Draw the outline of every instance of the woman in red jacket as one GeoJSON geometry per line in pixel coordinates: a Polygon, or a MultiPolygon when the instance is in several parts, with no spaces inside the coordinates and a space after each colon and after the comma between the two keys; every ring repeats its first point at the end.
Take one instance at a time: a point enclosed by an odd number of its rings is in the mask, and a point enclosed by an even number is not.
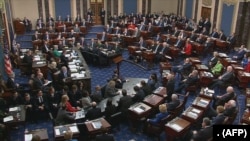
{"type": "Polygon", "coordinates": [[[245,71],[250,73],[250,57],[248,57],[248,62],[244,69],[245,69],[245,71]]]}
{"type": "Polygon", "coordinates": [[[190,56],[192,53],[192,46],[190,42],[190,38],[187,38],[186,43],[186,44],[183,51],[185,52],[183,53],[187,56],[190,56]]]}
{"type": "Polygon", "coordinates": [[[69,101],[69,97],[67,95],[63,95],[61,101],[61,105],[66,105],[66,110],[70,112],[77,112],[77,111],[81,109],[78,107],[72,107],[71,103],[69,101]]]}

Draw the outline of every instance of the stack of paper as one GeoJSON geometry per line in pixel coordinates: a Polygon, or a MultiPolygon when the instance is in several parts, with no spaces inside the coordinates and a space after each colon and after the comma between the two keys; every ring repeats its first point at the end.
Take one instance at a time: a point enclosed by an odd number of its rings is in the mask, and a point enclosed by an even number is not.
{"type": "Polygon", "coordinates": [[[79,132],[77,126],[72,126],[68,128],[72,131],[70,132],[74,132],[73,133],[79,132]]]}
{"type": "Polygon", "coordinates": [[[101,122],[102,121],[94,121],[93,120],[92,125],[95,129],[100,129],[102,125],[101,122]]]}
{"type": "Polygon", "coordinates": [[[135,107],[137,108],[134,108],[134,111],[138,113],[141,113],[145,111],[141,108],[139,107],[135,107]]]}
{"type": "Polygon", "coordinates": [[[172,124],[171,127],[179,132],[179,130],[180,132],[183,128],[177,124],[172,124]]]}
{"type": "Polygon", "coordinates": [[[13,121],[12,120],[14,119],[13,116],[7,116],[9,117],[5,117],[3,120],[3,122],[13,121]]]}

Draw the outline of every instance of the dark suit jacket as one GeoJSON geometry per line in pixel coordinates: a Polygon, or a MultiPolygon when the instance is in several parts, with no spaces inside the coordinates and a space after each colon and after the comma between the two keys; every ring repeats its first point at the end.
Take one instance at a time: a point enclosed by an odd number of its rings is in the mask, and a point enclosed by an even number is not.
{"type": "Polygon", "coordinates": [[[226,41],[226,37],[225,34],[221,34],[223,35],[219,35],[219,39],[224,40],[222,41],[226,41]]]}
{"type": "Polygon", "coordinates": [[[213,57],[213,59],[212,57],[210,61],[212,65],[213,66],[218,62],[218,58],[217,57],[213,57]]]}
{"type": "Polygon", "coordinates": [[[171,101],[171,97],[174,92],[175,84],[175,82],[173,78],[172,80],[168,80],[166,87],[167,91],[167,100],[170,101],[171,101]]]}
{"type": "Polygon", "coordinates": [[[222,105],[222,107],[225,103],[234,98],[235,94],[236,93],[228,93],[224,94],[220,99],[217,99],[216,103],[217,107],[218,105],[222,105]]]}
{"type": "Polygon", "coordinates": [[[216,32],[212,32],[210,36],[215,38],[219,38],[219,34],[216,32]]]}
{"type": "Polygon", "coordinates": [[[17,87],[16,83],[9,77],[8,76],[7,83],[6,84],[7,88],[16,89],[17,87]]]}
{"type": "Polygon", "coordinates": [[[223,123],[225,119],[225,115],[221,114],[218,114],[217,116],[212,119],[212,125],[214,125],[223,124],[223,123]]]}
{"type": "Polygon", "coordinates": [[[119,111],[123,112],[121,113],[126,113],[128,109],[130,106],[131,104],[132,106],[133,101],[132,103],[132,98],[128,95],[126,96],[121,97],[119,101],[118,106],[119,111]]]}
{"type": "Polygon", "coordinates": [[[33,81],[33,88],[36,89],[42,89],[43,86],[45,82],[44,79],[39,80],[38,78],[34,78],[33,81]]]}
{"type": "Polygon", "coordinates": [[[223,77],[221,78],[221,81],[226,82],[233,78],[234,76],[233,72],[227,73],[226,74],[225,73],[222,75],[223,77]],[[225,75],[224,75],[225,74],[225,75]]]}
{"type": "Polygon", "coordinates": [[[176,47],[181,48],[183,45],[183,41],[180,39],[179,41],[178,39],[175,45],[176,47]]]}
{"type": "Polygon", "coordinates": [[[212,137],[213,135],[213,127],[211,126],[204,128],[198,131],[197,134],[193,135],[193,140],[196,141],[206,141],[212,137]]]}
{"type": "Polygon", "coordinates": [[[101,134],[103,135],[98,135],[96,136],[96,140],[94,141],[115,141],[113,135],[111,134],[101,134]]]}
{"type": "Polygon", "coordinates": [[[170,111],[176,110],[174,109],[180,105],[180,100],[176,100],[174,101],[169,102],[171,103],[167,103],[167,110],[170,111]]]}
{"type": "Polygon", "coordinates": [[[99,118],[102,116],[102,113],[100,108],[95,107],[91,109],[86,113],[86,119],[91,120],[99,118]]]}
{"type": "Polygon", "coordinates": [[[64,109],[60,108],[58,111],[55,121],[57,125],[63,125],[71,123],[74,121],[75,117],[72,113],[67,111],[64,109]]]}
{"type": "Polygon", "coordinates": [[[136,93],[132,99],[134,102],[140,102],[144,99],[145,95],[143,91],[144,90],[140,90],[137,92],[136,93]]]}
{"type": "Polygon", "coordinates": [[[231,108],[226,108],[223,113],[225,116],[233,116],[231,115],[235,114],[236,110],[236,107],[229,107],[231,108]]]}

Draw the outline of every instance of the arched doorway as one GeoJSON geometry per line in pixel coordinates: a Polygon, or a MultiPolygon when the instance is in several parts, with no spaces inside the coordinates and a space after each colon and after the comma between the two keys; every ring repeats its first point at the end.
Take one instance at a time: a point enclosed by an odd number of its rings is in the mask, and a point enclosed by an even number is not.
{"type": "Polygon", "coordinates": [[[101,20],[100,13],[101,9],[104,7],[104,0],[90,0],[90,7],[93,13],[93,21],[95,25],[101,25],[101,20]]]}

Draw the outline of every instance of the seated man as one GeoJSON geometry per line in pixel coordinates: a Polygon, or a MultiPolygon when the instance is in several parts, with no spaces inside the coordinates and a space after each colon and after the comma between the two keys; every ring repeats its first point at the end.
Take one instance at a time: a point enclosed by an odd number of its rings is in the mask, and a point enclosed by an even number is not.
{"type": "Polygon", "coordinates": [[[216,107],[220,105],[223,105],[228,102],[228,101],[233,99],[235,96],[234,90],[232,86],[228,86],[226,90],[226,93],[222,95],[216,96],[214,96],[215,104],[214,102],[215,106],[216,107]]]}
{"type": "Polygon", "coordinates": [[[185,62],[181,65],[175,66],[172,67],[172,72],[177,73],[177,72],[180,73],[184,73],[189,74],[190,70],[191,72],[192,65],[189,58],[187,58],[183,61],[185,62]]]}
{"type": "Polygon", "coordinates": [[[233,77],[234,79],[234,74],[232,66],[228,66],[226,72],[222,75],[218,77],[218,79],[213,80],[212,85],[211,83],[210,89],[214,89],[216,86],[220,86],[224,84],[229,82],[229,84],[232,79],[233,77]]]}
{"type": "Polygon", "coordinates": [[[88,110],[88,112],[86,114],[86,118],[87,120],[91,120],[99,118],[103,115],[100,108],[97,108],[96,102],[92,102],[92,109],[88,110]]]}
{"type": "Polygon", "coordinates": [[[246,53],[246,49],[245,45],[241,45],[241,46],[237,52],[236,52],[232,58],[237,61],[241,61],[244,57],[244,56],[246,53]]]}
{"type": "Polygon", "coordinates": [[[195,85],[198,81],[199,80],[198,75],[198,71],[197,70],[193,70],[188,76],[186,79],[182,80],[182,81],[179,85],[179,86],[176,91],[179,92],[183,90],[184,89],[185,89],[190,86],[195,85]]]}
{"type": "Polygon", "coordinates": [[[144,91],[137,86],[134,86],[135,95],[134,96],[132,99],[134,103],[139,102],[141,102],[143,100],[145,96],[144,91]]]}
{"type": "Polygon", "coordinates": [[[178,95],[174,94],[172,94],[171,98],[171,102],[167,103],[166,104],[168,108],[168,111],[174,111],[176,107],[178,107],[180,104],[180,100],[178,99],[178,95]]]}
{"type": "Polygon", "coordinates": [[[224,104],[224,109],[225,109],[223,113],[225,116],[232,116],[234,113],[235,115],[235,113],[237,109],[236,101],[234,100],[229,100],[228,102],[224,104]]]}
{"type": "Polygon", "coordinates": [[[160,106],[159,104],[159,109],[160,113],[156,114],[154,118],[146,120],[151,124],[155,125],[159,124],[160,121],[164,118],[168,116],[169,114],[167,111],[167,105],[165,104],[161,104],[160,106]]]}
{"type": "Polygon", "coordinates": [[[209,118],[205,117],[204,119],[203,117],[202,127],[203,128],[198,131],[193,131],[192,134],[193,132],[192,139],[194,141],[200,141],[205,140],[203,141],[208,140],[211,138],[212,138],[213,134],[213,127],[211,126],[211,122],[209,118]]]}
{"type": "Polygon", "coordinates": [[[112,80],[110,81],[109,82],[107,86],[106,85],[104,97],[106,98],[110,98],[115,96],[118,95],[119,95],[118,89],[116,87],[115,89],[116,82],[112,80]]]}
{"type": "Polygon", "coordinates": [[[223,123],[225,119],[225,117],[223,113],[224,111],[224,107],[220,105],[219,106],[218,105],[216,109],[217,115],[217,116],[212,119],[212,125],[218,125],[223,124],[223,123]]]}
{"type": "Polygon", "coordinates": [[[6,87],[7,85],[7,88],[15,90],[17,90],[19,86],[19,84],[15,82],[15,74],[13,71],[10,75],[9,73],[9,76],[7,80],[6,87]]]}
{"type": "Polygon", "coordinates": [[[66,109],[66,105],[61,105],[59,109],[55,120],[57,126],[58,125],[62,125],[69,124],[74,122],[75,116],[73,113],[67,111],[66,109]]]}

